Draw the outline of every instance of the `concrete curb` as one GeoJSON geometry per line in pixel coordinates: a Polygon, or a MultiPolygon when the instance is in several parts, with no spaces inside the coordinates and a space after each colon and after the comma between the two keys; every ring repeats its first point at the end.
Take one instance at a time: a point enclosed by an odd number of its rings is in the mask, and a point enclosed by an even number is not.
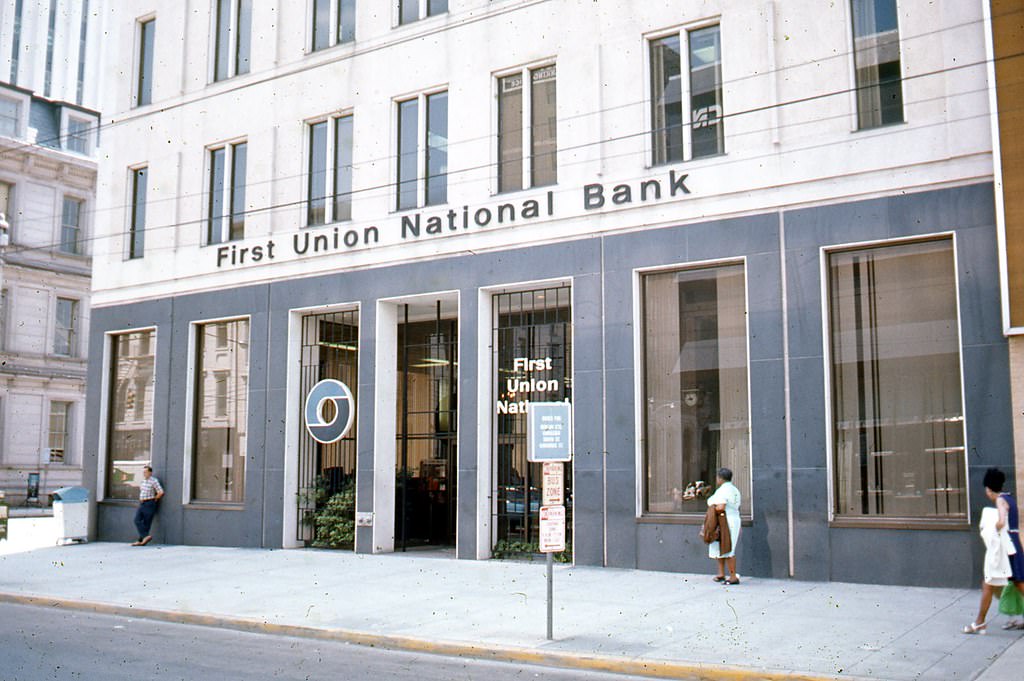
{"type": "Polygon", "coordinates": [[[759,670],[727,665],[706,664],[651,660],[581,653],[546,651],[535,648],[422,639],[412,637],[347,630],[274,623],[257,619],[144,608],[74,599],[0,592],[0,602],[24,605],[47,607],[243,631],[341,642],[395,650],[569,669],[574,669],[687,681],[834,681],[841,679],[848,681],[870,681],[864,678],[841,675],[825,675],[783,670],[759,670]]]}

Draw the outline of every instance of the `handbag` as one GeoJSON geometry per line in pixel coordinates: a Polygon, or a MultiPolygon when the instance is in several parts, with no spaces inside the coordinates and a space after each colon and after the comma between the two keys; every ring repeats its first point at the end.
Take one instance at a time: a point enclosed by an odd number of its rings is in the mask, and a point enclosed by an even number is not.
{"type": "Polygon", "coordinates": [[[1000,613],[1011,616],[1017,616],[1024,615],[1024,596],[1016,586],[1011,582],[1004,587],[1000,596],[998,608],[1000,613]]]}

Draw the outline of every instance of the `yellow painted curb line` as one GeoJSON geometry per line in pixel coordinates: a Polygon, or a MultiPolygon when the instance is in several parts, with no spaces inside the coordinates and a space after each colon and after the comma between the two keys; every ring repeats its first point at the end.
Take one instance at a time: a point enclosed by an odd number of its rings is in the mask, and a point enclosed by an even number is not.
{"type": "Polygon", "coordinates": [[[793,671],[764,671],[725,665],[631,659],[625,657],[543,650],[493,644],[486,645],[438,640],[428,640],[404,636],[286,624],[278,624],[256,619],[143,608],[82,600],[6,593],[0,592],[0,602],[74,610],[250,632],[335,641],[394,650],[561,668],[567,668],[686,681],[837,681],[858,681],[859,677],[809,674],[793,671]]]}

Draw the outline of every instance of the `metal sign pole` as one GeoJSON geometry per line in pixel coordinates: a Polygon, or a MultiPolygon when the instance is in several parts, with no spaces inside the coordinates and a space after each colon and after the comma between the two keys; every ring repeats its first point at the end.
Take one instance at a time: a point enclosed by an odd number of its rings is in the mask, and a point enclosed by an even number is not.
{"type": "Polygon", "coordinates": [[[547,587],[547,640],[553,640],[553,554],[549,551],[546,555],[547,587]]]}
{"type": "Polygon", "coordinates": [[[553,641],[553,552],[566,551],[566,514],[564,488],[564,467],[562,462],[571,461],[572,449],[571,405],[567,402],[547,403],[536,403],[530,402],[527,421],[528,442],[527,457],[529,462],[544,462],[542,481],[542,497],[543,503],[539,509],[539,551],[546,553],[547,621],[546,640],[553,641]]]}

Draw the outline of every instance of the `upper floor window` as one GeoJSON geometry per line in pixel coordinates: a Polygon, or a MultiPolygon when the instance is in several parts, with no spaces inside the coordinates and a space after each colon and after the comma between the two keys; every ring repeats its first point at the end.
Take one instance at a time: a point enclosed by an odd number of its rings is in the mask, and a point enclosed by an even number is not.
{"type": "Polygon", "coordinates": [[[6,97],[0,97],[0,135],[11,137],[19,137],[21,102],[17,100],[6,97]]]}
{"type": "Polygon", "coordinates": [[[53,71],[54,59],[54,50],[56,42],[56,35],[58,7],[58,0],[50,0],[49,5],[49,11],[47,41],[45,64],[44,83],[44,88],[43,92],[44,96],[48,98],[52,96],[53,71]]]}
{"type": "Polygon", "coordinates": [[[351,219],[352,201],[352,178],[353,116],[347,115],[309,124],[310,159],[308,173],[307,225],[321,225],[326,223],[351,219]]]}
{"type": "Polygon", "coordinates": [[[81,225],[83,201],[79,199],[65,196],[63,202],[60,242],[60,252],[76,255],[81,253],[81,225]]]}
{"type": "Polygon", "coordinates": [[[13,231],[13,185],[6,182],[0,181],[0,213],[4,214],[13,231]]]}
{"type": "Polygon", "coordinates": [[[54,355],[70,356],[75,353],[75,346],[77,338],[78,304],[76,300],[61,298],[57,298],[56,305],[54,342],[53,351],[54,355]]]}
{"type": "Polygon", "coordinates": [[[141,106],[152,103],[152,88],[156,18],[139,22],[139,50],[137,60],[137,72],[135,98],[135,106],[141,106]]]}
{"type": "Polygon", "coordinates": [[[213,244],[244,238],[245,218],[245,195],[247,152],[247,142],[238,142],[209,150],[209,193],[206,244],[213,244]]]}
{"type": "Polygon", "coordinates": [[[131,259],[144,257],[144,245],[146,214],[146,199],[148,179],[148,168],[144,167],[131,170],[131,210],[129,226],[127,257],[131,259]]]}
{"type": "Polygon", "coordinates": [[[336,44],[353,41],[355,37],[355,0],[313,0],[312,31],[312,51],[321,50],[336,44]]]}
{"type": "Polygon", "coordinates": [[[13,84],[17,84],[19,79],[19,66],[20,56],[22,52],[21,45],[21,39],[24,8],[24,0],[15,0],[13,15],[13,40],[11,45],[10,62],[10,73],[9,82],[13,84]]]}
{"type": "Polygon", "coordinates": [[[214,55],[214,80],[219,81],[235,75],[249,73],[250,67],[252,16],[252,0],[217,0],[214,55]]]}
{"type": "Polygon", "coordinates": [[[435,205],[447,203],[448,92],[442,91],[398,102],[398,145],[397,206],[398,210],[424,205],[435,205]],[[419,171],[423,168],[422,177],[419,171]]]}
{"type": "Polygon", "coordinates": [[[862,129],[903,122],[903,106],[899,33],[896,0],[852,0],[853,29],[858,121],[858,127],[862,129]]]}
{"type": "Polygon", "coordinates": [[[68,463],[68,451],[71,409],[73,403],[65,401],[51,401],[48,428],[49,463],[68,463]]]}
{"type": "Polygon", "coordinates": [[[64,150],[89,156],[93,153],[94,141],[98,127],[98,120],[96,116],[63,106],[61,114],[61,136],[64,150]]]}
{"type": "Polygon", "coordinates": [[[448,11],[448,0],[399,0],[399,23],[404,25],[416,21],[420,19],[445,13],[448,11]]]}
{"type": "Polygon", "coordinates": [[[69,117],[65,139],[65,149],[85,155],[89,154],[90,148],[90,140],[91,122],[87,120],[71,117],[69,117]]]}
{"type": "Polygon", "coordinates": [[[722,88],[720,26],[713,25],[650,40],[650,57],[652,108],[652,134],[653,164],[662,164],[724,153],[723,95],[722,88]],[[689,74],[685,93],[682,76],[684,47],[688,58],[686,64],[689,74]],[[683,133],[689,127],[689,136],[683,133]],[[688,106],[683,105],[688,98],[688,106]]]}
{"type": "Polygon", "coordinates": [[[25,134],[30,103],[30,95],[25,91],[19,91],[3,88],[0,82],[0,135],[15,138],[24,138],[25,134]]]}
{"type": "Polygon", "coordinates": [[[557,181],[557,136],[556,69],[554,64],[505,76],[498,78],[498,185],[501,192],[518,190],[525,187],[550,185],[557,181]],[[524,163],[524,139],[529,139],[529,163],[524,163]],[[524,86],[525,81],[530,83],[528,91],[524,86]]]}

